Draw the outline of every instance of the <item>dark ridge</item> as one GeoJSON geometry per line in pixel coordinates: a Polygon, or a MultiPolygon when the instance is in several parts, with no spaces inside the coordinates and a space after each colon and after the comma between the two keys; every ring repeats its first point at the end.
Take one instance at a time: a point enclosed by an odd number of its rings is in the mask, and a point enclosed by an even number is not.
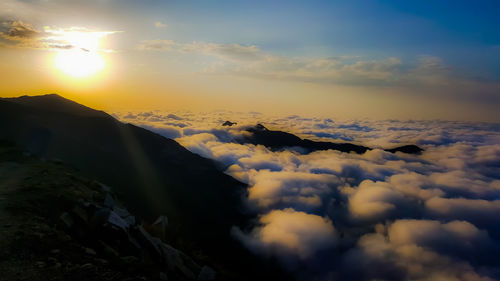
{"type": "Polygon", "coordinates": [[[232,122],[228,120],[229,121],[225,121],[222,125],[223,126],[232,126],[238,124],[236,122],[232,122]]]}
{"type": "Polygon", "coordinates": [[[247,190],[245,185],[217,169],[215,162],[190,152],[175,141],[134,125],[122,123],[102,111],[97,111],[56,95],[38,96],[0,99],[0,138],[17,144],[20,148],[45,159],[58,159],[80,170],[82,174],[111,186],[119,194],[130,210],[148,220],[152,220],[161,215],[168,215],[170,228],[178,241],[172,244],[192,253],[197,251],[211,258],[211,262],[219,265],[229,272],[246,272],[250,274],[244,278],[253,279],[277,273],[272,264],[264,264],[254,257],[239,243],[230,236],[231,226],[245,226],[250,217],[242,212],[242,199],[247,190]],[[248,272],[248,266],[258,266],[263,270],[248,272]]]}
{"type": "Polygon", "coordinates": [[[397,147],[390,149],[386,149],[384,150],[393,153],[397,152],[401,152],[409,154],[419,154],[424,151],[423,149],[415,145],[406,145],[398,147],[397,147]]]}
{"type": "Polygon", "coordinates": [[[8,101],[25,106],[34,107],[41,110],[49,110],[53,112],[65,113],[74,115],[85,116],[98,116],[109,115],[104,112],[96,110],[85,106],[63,97],[57,94],[46,94],[48,95],[31,96],[25,95],[20,97],[14,98],[2,98],[2,100],[8,101]]]}
{"type": "MultiPolygon", "coordinates": [[[[251,135],[242,137],[240,140],[241,143],[248,143],[256,145],[263,145],[274,150],[279,149],[283,149],[287,147],[299,147],[305,149],[308,153],[311,152],[321,150],[335,150],[343,152],[354,152],[360,154],[372,149],[365,146],[348,143],[340,143],[316,141],[301,138],[288,132],[270,130],[261,124],[244,129],[252,134],[251,135]]],[[[392,153],[399,152],[411,154],[419,154],[424,150],[415,145],[406,145],[403,146],[385,150],[392,153]]]]}

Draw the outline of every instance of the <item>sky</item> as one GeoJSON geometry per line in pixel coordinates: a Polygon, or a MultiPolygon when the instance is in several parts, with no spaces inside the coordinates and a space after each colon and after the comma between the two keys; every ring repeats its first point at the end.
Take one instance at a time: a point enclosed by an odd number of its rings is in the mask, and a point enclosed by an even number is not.
{"type": "Polygon", "coordinates": [[[201,111],[222,109],[240,112],[256,111],[266,113],[297,114],[321,117],[392,119],[432,119],[499,122],[497,111],[500,105],[500,5],[497,1],[140,1],[54,1],[50,0],[36,1],[5,0],[0,3],[0,96],[12,96],[57,93],[87,105],[108,111],[127,110],[190,110],[201,111]]]}

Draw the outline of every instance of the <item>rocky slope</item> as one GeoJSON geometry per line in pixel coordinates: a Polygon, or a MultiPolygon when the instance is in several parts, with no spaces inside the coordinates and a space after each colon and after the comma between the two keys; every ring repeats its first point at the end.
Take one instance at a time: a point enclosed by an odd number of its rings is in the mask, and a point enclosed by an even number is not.
{"type": "Polygon", "coordinates": [[[0,253],[0,280],[212,280],[216,278],[216,272],[208,266],[202,266],[182,252],[165,243],[168,226],[167,220],[163,217],[155,224],[146,224],[132,214],[118,201],[110,188],[98,182],[83,177],[76,171],[65,166],[59,162],[43,161],[20,151],[12,145],[1,141],[0,146],[0,253]],[[149,233],[161,234],[158,238],[149,233]]]}

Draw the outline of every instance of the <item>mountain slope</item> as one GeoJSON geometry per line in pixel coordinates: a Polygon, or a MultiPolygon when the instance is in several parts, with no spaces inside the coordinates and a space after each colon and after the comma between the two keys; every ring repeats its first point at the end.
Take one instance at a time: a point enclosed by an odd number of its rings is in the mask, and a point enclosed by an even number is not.
{"type": "MultiPolygon", "coordinates": [[[[139,221],[119,202],[115,200],[111,189],[94,180],[90,180],[81,176],[74,170],[58,162],[44,161],[24,153],[6,141],[0,141],[0,264],[1,280],[46,280],[59,281],[70,280],[74,281],[93,280],[100,281],[123,280],[145,280],[158,281],[162,275],[167,276],[169,280],[181,280],[192,279],[202,275],[203,269],[192,258],[170,246],[153,233],[159,229],[139,221]],[[153,242],[156,247],[150,247],[153,242]],[[173,256],[178,258],[164,258],[173,256]]],[[[214,271],[205,266],[205,273],[209,272],[214,277],[214,271]]]]}
{"type": "Polygon", "coordinates": [[[77,168],[84,174],[112,186],[116,192],[120,193],[130,210],[150,221],[160,215],[168,215],[170,228],[181,241],[185,248],[201,249],[222,263],[233,263],[237,266],[244,266],[244,257],[241,261],[229,258],[230,253],[245,254],[241,246],[230,238],[230,226],[244,224],[248,218],[240,212],[241,200],[246,190],[244,185],[217,169],[214,162],[192,153],[174,141],[133,125],[121,123],[106,113],[88,108],[56,95],[0,99],[0,138],[12,141],[23,149],[44,158],[61,160],[77,168]]]}

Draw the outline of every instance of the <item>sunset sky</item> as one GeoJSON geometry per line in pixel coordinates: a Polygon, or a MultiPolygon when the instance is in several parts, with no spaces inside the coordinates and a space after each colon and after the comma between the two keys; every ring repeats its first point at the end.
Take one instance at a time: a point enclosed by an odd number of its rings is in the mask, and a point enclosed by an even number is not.
{"type": "Polygon", "coordinates": [[[499,122],[500,90],[500,6],[497,1],[414,1],[410,4],[401,1],[79,1],[36,1],[2,0],[0,4],[0,97],[56,93],[88,105],[109,111],[169,109],[182,109],[202,111],[222,109],[237,111],[356,118],[434,119],[488,121],[499,122]]]}

